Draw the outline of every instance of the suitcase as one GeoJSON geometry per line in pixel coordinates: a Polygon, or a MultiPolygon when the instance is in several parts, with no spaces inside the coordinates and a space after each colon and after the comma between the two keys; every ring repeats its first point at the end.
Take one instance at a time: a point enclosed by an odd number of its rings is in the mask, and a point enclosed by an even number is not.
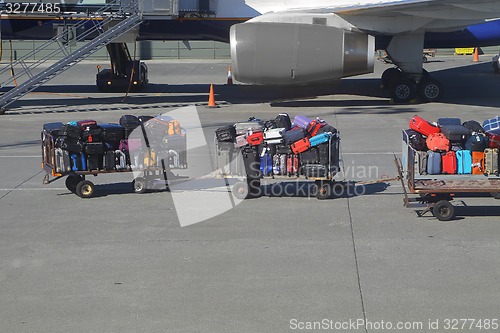
{"type": "Polygon", "coordinates": [[[457,173],[460,174],[471,174],[472,172],[472,156],[471,151],[467,150],[460,150],[456,152],[457,162],[457,173]]]}
{"type": "Polygon", "coordinates": [[[440,174],[441,173],[442,163],[442,158],[440,153],[431,151],[428,154],[427,163],[428,161],[427,168],[427,174],[432,175],[440,174]]]}
{"type": "Polygon", "coordinates": [[[296,128],[298,129],[293,129],[284,133],[283,134],[284,143],[290,145],[306,137],[306,132],[305,130],[301,128],[296,128]]]}
{"type": "Polygon", "coordinates": [[[298,154],[303,152],[309,149],[311,146],[308,138],[304,138],[296,142],[291,145],[292,152],[295,154],[298,154]]]}
{"type": "Polygon", "coordinates": [[[69,152],[65,150],[60,148],[56,148],[55,151],[55,171],[60,174],[65,174],[71,172],[71,164],[69,152]]]}
{"type": "Polygon", "coordinates": [[[113,170],[115,169],[116,163],[115,151],[106,151],[103,156],[103,169],[108,171],[113,170]]]}
{"type": "Polygon", "coordinates": [[[303,128],[304,130],[308,130],[313,120],[307,117],[300,115],[296,116],[295,116],[293,121],[294,125],[303,128]]]}
{"type": "Polygon", "coordinates": [[[441,127],[441,133],[445,135],[446,137],[450,142],[457,143],[465,141],[470,135],[470,133],[468,129],[460,125],[446,125],[441,127]]]}
{"type": "Polygon", "coordinates": [[[123,115],[119,120],[119,124],[123,127],[128,130],[132,130],[136,128],[141,125],[141,121],[136,116],[132,115],[123,115]]]}
{"type": "Polygon", "coordinates": [[[263,143],[264,141],[263,133],[261,132],[257,132],[247,136],[247,141],[249,145],[253,146],[257,146],[263,143]]]}
{"type": "Polygon", "coordinates": [[[330,143],[324,143],[318,146],[317,147],[319,151],[319,160],[321,164],[328,165],[337,169],[338,171],[339,167],[339,161],[340,157],[339,155],[340,153],[338,149],[338,141],[331,141],[331,145],[330,143]]]}
{"type": "Polygon", "coordinates": [[[416,154],[416,158],[417,170],[420,175],[427,175],[428,152],[426,151],[417,151],[416,154]]]}
{"type": "Polygon", "coordinates": [[[269,176],[273,171],[273,162],[272,157],[270,154],[266,153],[262,156],[261,156],[259,169],[262,175],[265,176],[269,176]]]}
{"type": "Polygon", "coordinates": [[[431,134],[440,132],[440,128],[431,124],[425,120],[418,116],[414,116],[410,121],[409,126],[412,129],[426,136],[428,136],[431,134]]]}
{"type": "Polygon", "coordinates": [[[102,130],[99,126],[95,125],[90,125],[92,126],[87,126],[82,132],[81,136],[83,141],[86,142],[98,142],[102,141],[102,130]]]}
{"type": "Polygon", "coordinates": [[[239,148],[244,146],[248,144],[248,142],[245,135],[239,135],[238,137],[237,135],[235,142],[234,147],[239,148]]]}
{"type": "Polygon", "coordinates": [[[442,156],[442,173],[445,174],[456,174],[457,172],[457,161],[456,154],[454,151],[450,151],[448,152],[442,156]]]}
{"type": "Polygon", "coordinates": [[[327,133],[321,133],[323,134],[319,134],[310,138],[309,139],[311,147],[314,147],[319,145],[323,143],[325,143],[329,141],[331,137],[331,134],[327,133]]]}
{"type": "Polygon", "coordinates": [[[118,124],[111,124],[107,123],[109,124],[103,124],[99,125],[102,131],[101,136],[102,134],[102,139],[104,142],[108,142],[114,144],[112,145],[117,146],[121,140],[125,139],[125,128],[118,124]]]}
{"type": "Polygon", "coordinates": [[[271,130],[269,129],[274,129],[278,127],[276,124],[276,122],[273,118],[273,120],[268,120],[264,122],[263,127],[264,127],[264,131],[271,130]]]}
{"type": "Polygon", "coordinates": [[[473,120],[469,121],[466,121],[461,125],[468,129],[471,134],[478,133],[484,133],[485,131],[484,129],[479,122],[473,120]]]}
{"type": "Polygon", "coordinates": [[[117,170],[127,170],[128,168],[127,157],[125,153],[123,151],[119,150],[115,150],[115,165],[117,170]]]}
{"type": "Polygon", "coordinates": [[[102,155],[87,155],[87,166],[89,171],[93,171],[102,169],[102,155]]]}
{"type": "Polygon", "coordinates": [[[67,124],[61,127],[59,131],[58,136],[64,136],[76,139],[80,139],[82,131],[80,127],[74,126],[67,124]]]}
{"type": "Polygon", "coordinates": [[[234,155],[237,150],[234,146],[234,144],[229,142],[218,142],[217,144],[216,165],[217,169],[221,171],[223,174],[228,175],[233,174],[230,167],[232,162],[234,158],[234,155]]]}
{"type": "Polygon", "coordinates": [[[427,146],[426,139],[418,132],[414,130],[410,129],[406,130],[404,130],[403,139],[409,146],[418,151],[423,151],[427,152],[427,146]]]}
{"type": "Polygon", "coordinates": [[[442,127],[443,126],[447,126],[452,125],[461,126],[462,124],[462,123],[460,118],[439,118],[437,121],[438,126],[442,127]]]}
{"type": "Polygon", "coordinates": [[[301,164],[305,165],[306,164],[316,164],[320,163],[319,149],[316,147],[311,147],[310,149],[304,152],[300,153],[300,158],[301,164]]]}
{"type": "Polygon", "coordinates": [[[275,154],[274,156],[273,154],[272,164],[273,162],[273,174],[276,175],[280,175],[281,173],[281,161],[280,156],[279,154],[275,154]]]}
{"type": "MultiPolygon", "coordinates": [[[[152,149],[151,148],[147,150],[146,151],[143,155],[143,166],[146,168],[154,167],[156,164],[156,152],[152,149]]],[[[175,151],[173,150],[169,150],[169,154],[171,151],[175,151]]],[[[179,165],[175,166],[178,167],[178,166],[179,165]]]]}
{"type": "Polygon", "coordinates": [[[479,133],[470,136],[465,143],[465,149],[472,151],[476,151],[483,152],[488,146],[488,138],[486,135],[479,133]]]}
{"type": "Polygon", "coordinates": [[[299,160],[299,155],[290,154],[288,155],[287,156],[287,175],[291,177],[291,176],[298,175],[299,168],[299,164],[300,158],[299,160]]]}
{"type": "Polygon", "coordinates": [[[261,175],[260,170],[260,158],[258,152],[257,147],[246,147],[241,150],[242,157],[244,164],[245,172],[248,179],[259,179],[261,175]]]}
{"type": "Polygon", "coordinates": [[[302,166],[302,172],[305,177],[310,178],[322,178],[327,176],[327,167],[321,164],[306,164],[302,166]]]}
{"type": "Polygon", "coordinates": [[[496,135],[492,133],[486,132],[489,142],[488,145],[489,148],[500,148],[500,135],[496,135]]]}
{"type": "Polygon", "coordinates": [[[280,175],[286,175],[287,173],[287,155],[285,154],[279,154],[280,158],[280,175]]]}
{"type": "Polygon", "coordinates": [[[334,135],[335,134],[338,132],[336,128],[328,124],[323,124],[325,125],[321,126],[317,132],[317,134],[326,133],[330,133],[334,135]]]}
{"type": "Polygon", "coordinates": [[[79,127],[83,130],[87,128],[88,127],[97,126],[97,122],[94,120],[81,120],[76,122],[75,126],[79,127]]]}
{"type": "Polygon", "coordinates": [[[311,137],[312,136],[316,136],[318,133],[321,127],[322,127],[326,124],[323,122],[323,123],[316,120],[313,120],[307,130],[311,137]]]}
{"type": "Polygon", "coordinates": [[[84,146],[84,152],[89,155],[100,155],[104,153],[104,146],[102,142],[94,142],[92,143],[86,143],[84,146]]]}
{"type": "Polygon", "coordinates": [[[222,142],[234,142],[234,141],[236,137],[236,131],[234,127],[235,126],[225,126],[217,129],[216,130],[216,135],[217,141],[222,142]]]}
{"type": "Polygon", "coordinates": [[[85,171],[87,170],[86,161],[86,156],[82,153],[72,153],[71,155],[70,153],[71,163],[71,169],[74,171],[85,171]]]}
{"type": "Polygon", "coordinates": [[[291,129],[291,120],[288,114],[286,113],[280,113],[275,119],[275,123],[277,128],[285,128],[287,131],[291,129]]]}
{"type": "Polygon", "coordinates": [[[263,126],[262,122],[258,121],[250,121],[246,122],[243,122],[235,123],[234,126],[235,127],[236,135],[249,134],[251,134],[255,132],[262,132],[263,130],[263,126]]]}
{"type": "Polygon", "coordinates": [[[484,173],[488,175],[494,175],[499,176],[499,149],[495,148],[491,148],[493,149],[487,149],[484,151],[485,157],[484,159],[485,169],[484,173]]]}
{"type": "Polygon", "coordinates": [[[493,134],[500,135],[500,116],[498,116],[487,120],[483,122],[483,126],[484,130],[493,134]]]}
{"type": "Polygon", "coordinates": [[[64,126],[65,125],[61,122],[53,122],[51,123],[47,123],[43,125],[43,131],[51,135],[55,138],[55,137],[59,136],[59,132],[62,126],[64,126]]]}
{"type": "Polygon", "coordinates": [[[484,174],[485,170],[484,169],[484,160],[485,154],[486,153],[482,152],[473,151],[472,154],[472,174],[484,174]]]}
{"type": "Polygon", "coordinates": [[[292,152],[292,151],[289,145],[282,143],[276,145],[276,153],[281,154],[291,154],[292,152]]]}
{"type": "Polygon", "coordinates": [[[436,133],[429,135],[427,139],[426,138],[426,143],[429,150],[436,151],[441,151],[445,152],[450,150],[450,141],[446,138],[444,134],[440,133],[436,133]]]}
{"type": "Polygon", "coordinates": [[[54,144],[56,148],[60,148],[64,150],[66,150],[72,153],[79,153],[83,151],[83,143],[78,139],[77,139],[70,137],[65,136],[61,136],[56,139],[54,144]]]}
{"type": "Polygon", "coordinates": [[[285,132],[285,128],[277,128],[273,129],[267,130],[263,133],[264,140],[268,141],[269,140],[275,140],[282,141],[283,139],[283,133],[285,132]]]}

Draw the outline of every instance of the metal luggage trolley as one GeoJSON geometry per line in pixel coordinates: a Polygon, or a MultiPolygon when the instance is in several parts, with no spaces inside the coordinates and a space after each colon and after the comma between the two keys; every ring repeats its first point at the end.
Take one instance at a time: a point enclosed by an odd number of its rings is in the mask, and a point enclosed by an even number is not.
{"type": "Polygon", "coordinates": [[[94,170],[58,170],[54,135],[42,130],[41,137],[42,159],[42,168],[46,173],[43,180],[43,184],[48,184],[67,176],[65,183],[67,189],[82,198],[90,198],[94,196],[95,192],[95,185],[90,181],[86,179],[86,176],[96,176],[104,174],[132,173],[140,173],[142,176],[136,177],[132,182],[134,193],[143,193],[150,189],[168,189],[168,184],[167,179],[171,180],[175,178],[171,170],[178,169],[187,169],[186,145],[185,134],[182,152],[178,154],[175,150],[170,149],[166,146],[164,152],[153,151],[147,143],[147,148],[142,153],[141,157],[150,161],[155,161],[145,166],[135,166],[127,163],[125,168],[115,168],[111,170],[98,169],[94,170]]]}
{"type": "Polygon", "coordinates": [[[404,202],[405,207],[416,208],[411,204],[417,202],[421,204],[425,204],[424,209],[416,209],[417,215],[420,217],[426,213],[430,212],[441,221],[448,221],[455,218],[455,208],[451,203],[456,195],[463,197],[471,196],[478,193],[484,193],[491,194],[495,199],[500,199],[500,177],[497,175],[486,175],[460,174],[448,175],[444,174],[434,175],[419,175],[417,151],[410,146],[408,136],[403,130],[402,155],[401,163],[396,160],[405,195],[404,202]],[[408,198],[408,192],[419,195],[419,198],[408,198]]]}
{"type": "Polygon", "coordinates": [[[321,200],[331,198],[336,186],[340,186],[345,187],[344,183],[334,180],[334,176],[340,171],[340,160],[339,156],[340,140],[340,133],[333,133],[328,142],[322,145],[328,146],[328,159],[326,163],[314,163],[302,164],[299,157],[299,166],[297,172],[291,173],[289,172],[276,174],[264,175],[261,169],[261,162],[262,150],[266,148],[266,144],[258,146],[245,146],[240,148],[236,148],[233,142],[219,142],[215,139],[216,176],[226,180],[226,185],[232,184],[231,190],[234,196],[239,199],[242,199],[261,196],[261,180],[266,179],[275,179],[284,181],[301,179],[314,181],[314,192],[317,198],[321,200]],[[247,161],[244,155],[246,149],[254,149],[259,159],[257,160],[247,161]]]}

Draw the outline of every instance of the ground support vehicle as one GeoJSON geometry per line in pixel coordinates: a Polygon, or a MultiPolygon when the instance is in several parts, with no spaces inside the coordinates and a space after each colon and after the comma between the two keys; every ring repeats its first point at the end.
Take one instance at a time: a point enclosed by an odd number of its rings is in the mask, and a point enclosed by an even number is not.
{"type": "MultiPolygon", "coordinates": [[[[451,202],[457,195],[462,198],[471,197],[479,193],[490,194],[496,199],[500,199],[500,177],[495,175],[452,174],[422,175],[419,174],[417,151],[408,144],[409,138],[403,139],[402,150],[402,159],[396,163],[402,183],[405,197],[404,202],[405,207],[416,208],[419,203],[422,209],[415,209],[419,217],[429,212],[441,221],[448,221],[455,218],[455,208],[451,202]],[[407,193],[420,195],[416,198],[410,198],[407,193]]],[[[403,137],[407,133],[403,131],[403,137]]]]}
{"type": "Polygon", "coordinates": [[[326,163],[306,164],[299,161],[296,172],[276,172],[276,169],[268,173],[262,171],[263,155],[262,151],[267,149],[266,145],[238,148],[231,142],[215,142],[216,177],[225,179],[227,185],[231,187],[231,191],[236,198],[241,199],[258,197],[262,195],[261,180],[276,180],[285,182],[305,180],[314,181],[314,192],[317,198],[321,200],[331,198],[333,194],[344,192],[344,186],[352,185],[341,181],[337,181],[333,178],[340,170],[339,148],[340,142],[339,133],[335,133],[324,145],[328,145],[328,157],[326,163]],[[251,162],[245,159],[242,152],[245,149],[255,149],[260,160],[251,162]]]}

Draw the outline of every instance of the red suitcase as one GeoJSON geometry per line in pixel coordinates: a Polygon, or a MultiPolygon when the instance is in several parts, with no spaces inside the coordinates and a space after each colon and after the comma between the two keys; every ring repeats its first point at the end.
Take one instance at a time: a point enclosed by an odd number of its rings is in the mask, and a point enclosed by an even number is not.
{"type": "Polygon", "coordinates": [[[431,124],[425,120],[418,116],[414,116],[410,121],[409,126],[412,129],[426,136],[428,136],[431,134],[440,132],[440,128],[431,124]]]}
{"type": "Polygon", "coordinates": [[[457,160],[456,153],[453,151],[448,151],[442,158],[442,173],[445,174],[456,174],[457,172],[457,160]]]}
{"type": "Polygon", "coordinates": [[[262,144],[264,141],[263,133],[262,132],[258,132],[247,136],[247,141],[249,145],[256,146],[262,144]]]}
{"type": "Polygon", "coordinates": [[[296,155],[289,154],[287,157],[287,175],[289,176],[293,176],[298,174],[299,166],[299,157],[300,156],[296,155]]]}
{"type": "Polygon", "coordinates": [[[450,150],[450,142],[443,133],[435,133],[430,135],[429,136],[426,140],[426,143],[429,150],[436,151],[442,151],[446,152],[450,150]]]}
{"type": "Polygon", "coordinates": [[[311,147],[310,142],[308,138],[304,138],[296,142],[291,145],[292,152],[295,154],[298,154],[307,150],[311,147]]]}
{"type": "Polygon", "coordinates": [[[498,135],[488,132],[486,132],[486,134],[489,140],[489,148],[500,148],[500,135],[498,135]]]}

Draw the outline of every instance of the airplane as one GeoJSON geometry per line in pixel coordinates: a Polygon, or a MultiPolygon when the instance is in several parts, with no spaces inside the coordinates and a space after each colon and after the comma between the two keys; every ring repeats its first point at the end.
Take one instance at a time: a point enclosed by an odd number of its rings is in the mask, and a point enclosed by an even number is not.
{"type": "MultiPolygon", "coordinates": [[[[405,103],[419,96],[423,101],[434,102],[442,98],[444,89],[441,83],[424,70],[422,53],[424,48],[475,47],[500,45],[500,0],[395,0],[374,2],[367,0],[177,0],[181,9],[175,19],[152,19],[146,16],[139,28],[136,40],[212,40],[230,43],[232,69],[234,78],[240,82],[257,85],[325,85],[343,78],[374,72],[375,50],[385,50],[395,67],[387,69],[382,76],[383,86],[388,87],[395,102],[405,103]],[[192,7],[196,10],[181,10],[192,7]]],[[[24,15],[20,13],[7,13],[4,1],[0,32],[2,39],[48,39],[54,36],[54,25],[71,24],[71,19],[61,13],[88,12],[100,6],[84,0],[78,3],[70,2],[61,3],[59,13],[24,15]]],[[[88,35],[89,40],[96,36],[88,35]]]]}

